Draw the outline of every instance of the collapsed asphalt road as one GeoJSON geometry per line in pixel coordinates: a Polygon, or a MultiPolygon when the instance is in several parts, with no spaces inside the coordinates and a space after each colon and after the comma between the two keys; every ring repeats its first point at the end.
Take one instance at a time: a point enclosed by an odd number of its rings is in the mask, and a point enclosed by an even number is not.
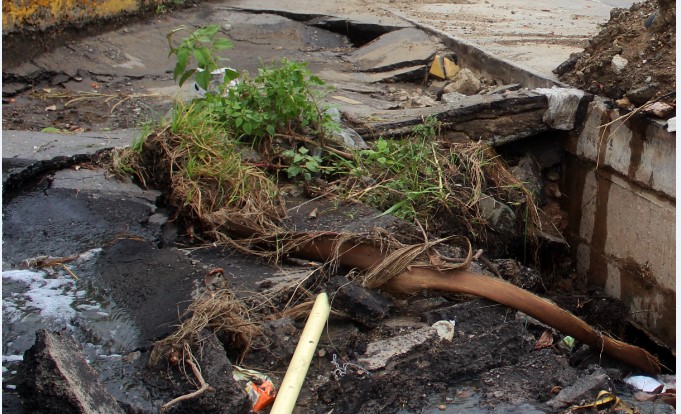
{"type": "MultiPolygon", "coordinates": [[[[135,126],[136,115],[170,108],[149,103],[153,96],[131,96],[136,86],[148,82],[158,89],[172,85],[163,48],[144,46],[146,52],[115,64],[124,72],[112,74],[72,59],[73,68],[42,68],[36,78],[17,73],[17,84],[42,80],[63,86],[71,95],[62,98],[44,90],[42,98],[55,100],[56,110],[43,110],[44,101],[18,94],[15,103],[36,114],[13,121],[33,129],[50,125],[63,133],[5,132],[3,138],[3,242],[3,407],[8,412],[26,412],[54,404],[54,395],[44,389],[56,383],[71,405],[88,412],[71,380],[98,382],[96,400],[110,411],[155,412],[174,398],[197,389],[173,363],[148,364],[153,342],[174,332],[179,316],[219,267],[225,282],[240,298],[325,289],[332,295],[332,306],[345,313],[332,318],[322,338],[299,402],[299,410],[318,412],[554,412],[593,398],[602,389],[609,389],[643,412],[674,412],[660,400],[636,401],[622,380],[632,369],[585,347],[536,347],[547,327],[528,316],[495,303],[436,294],[404,298],[349,287],[345,269],[328,269],[319,263],[293,261],[277,266],[220,246],[187,243],[188,229],[177,226],[173,212],[163,203],[160,193],[114,179],[104,167],[108,148],[131,144],[134,131],[105,131],[83,134],[63,134],[73,128],[135,126]],[[81,351],[88,362],[40,377],[41,367],[69,360],[81,351]],[[442,321],[455,321],[454,335],[441,341],[427,326],[442,321]],[[73,99],[82,85],[91,90],[94,83],[100,86],[87,105],[73,99]],[[392,350],[411,340],[413,346],[372,359],[372,350],[392,350]],[[156,71],[139,77],[139,62],[156,71]],[[122,96],[115,90],[127,82],[132,90],[122,96]],[[87,109],[103,104],[94,118],[87,109]],[[156,56],[156,64],[141,60],[156,56]],[[111,95],[119,100],[103,102],[111,95]]],[[[429,61],[443,46],[423,33],[393,31],[383,48],[353,49],[345,37],[274,15],[252,15],[210,7],[195,15],[201,20],[229,21],[231,35],[243,29],[245,36],[234,44],[245,59],[232,57],[235,68],[254,70],[258,60],[283,54],[310,62],[310,67],[338,89],[328,96],[369,140],[372,131],[398,135],[432,113],[461,127],[457,139],[475,135],[495,143],[518,139],[551,129],[541,119],[547,107],[543,95],[488,80],[479,94],[444,102],[421,86],[404,82],[422,76],[429,61]],[[422,36],[422,58],[392,52],[413,36],[422,36]],[[282,28],[293,28],[290,37],[281,36],[282,28]]],[[[262,334],[245,357],[209,331],[197,332],[205,348],[196,361],[203,369],[203,379],[216,391],[175,405],[176,412],[247,412],[252,403],[232,376],[234,363],[266,373],[279,385],[303,325],[299,315],[280,316],[262,326],[262,334]]],[[[362,205],[297,200],[288,210],[298,229],[368,232],[377,225],[395,234],[414,230],[402,222],[362,205]]],[[[71,47],[93,53],[106,42],[96,39],[71,47]]],[[[142,28],[135,26],[116,34],[141,36],[142,28]]],[[[64,49],[44,58],[60,64],[64,49]]],[[[164,32],[156,28],[156,45],[165,43],[164,32]]],[[[482,263],[471,264],[478,273],[487,271],[482,263]]],[[[533,272],[517,264],[515,274],[533,272]]],[[[168,27],[180,23],[171,16],[168,27]]]]}

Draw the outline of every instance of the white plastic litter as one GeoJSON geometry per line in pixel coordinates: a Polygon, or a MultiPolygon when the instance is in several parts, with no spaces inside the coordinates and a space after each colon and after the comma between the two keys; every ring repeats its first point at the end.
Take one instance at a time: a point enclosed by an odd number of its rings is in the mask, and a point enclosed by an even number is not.
{"type": "Polygon", "coordinates": [[[630,385],[635,389],[640,390],[644,392],[651,393],[659,388],[665,384],[660,382],[654,378],[645,376],[632,376],[624,379],[625,382],[630,385]]]}
{"type": "Polygon", "coordinates": [[[548,108],[543,117],[544,122],[551,127],[555,129],[566,130],[570,130],[574,128],[575,115],[578,108],[579,103],[584,95],[584,91],[572,88],[558,88],[554,86],[550,89],[546,88],[541,88],[535,89],[535,92],[545,95],[548,99],[548,108]]]}
{"type": "MultiPolygon", "coordinates": [[[[201,97],[204,97],[207,92],[215,92],[219,91],[219,88],[222,84],[224,79],[224,75],[227,70],[234,70],[233,68],[227,67],[222,67],[211,72],[211,80],[208,86],[208,91],[204,89],[195,82],[194,83],[193,87],[196,94],[201,97]]],[[[225,91],[237,85],[238,83],[238,79],[234,79],[227,84],[225,91]]],[[[196,68],[197,72],[203,72],[203,68],[196,68]]]]}
{"type": "Polygon", "coordinates": [[[667,128],[668,132],[675,132],[676,130],[676,117],[672,117],[674,118],[670,118],[667,122],[667,128]]]}

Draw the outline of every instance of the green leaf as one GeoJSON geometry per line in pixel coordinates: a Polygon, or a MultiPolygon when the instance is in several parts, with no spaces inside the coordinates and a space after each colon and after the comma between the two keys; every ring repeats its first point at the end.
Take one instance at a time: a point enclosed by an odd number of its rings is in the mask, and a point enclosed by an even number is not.
{"type": "Polygon", "coordinates": [[[219,25],[214,24],[210,24],[200,28],[195,31],[194,34],[195,37],[206,36],[212,37],[213,36],[218,32],[220,28],[219,25]]]}
{"type": "Polygon", "coordinates": [[[290,166],[286,169],[288,177],[288,178],[292,178],[295,177],[300,174],[302,170],[301,169],[300,167],[293,165],[291,166],[290,166]]]}
{"type": "Polygon", "coordinates": [[[63,131],[57,128],[53,127],[46,127],[42,129],[41,128],[41,132],[48,133],[62,133],[63,131]]]}
{"type": "Polygon", "coordinates": [[[175,68],[174,78],[177,79],[186,69],[190,55],[189,49],[183,48],[177,50],[177,62],[175,68]]]}
{"type": "Polygon", "coordinates": [[[319,167],[316,161],[312,160],[308,160],[305,164],[305,168],[310,171],[313,172],[317,172],[319,171],[319,167]]]}
{"type": "Polygon", "coordinates": [[[208,91],[208,87],[210,83],[211,77],[211,75],[209,71],[205,70],[203,71],[195,71],[195,79],[198,85],[205,90],[208,91]]]}
{"type": "Polygon", "coordinates": [[[238,128],[242,125],[244,120],[242,119],[244,118],[239,117],[235,119],[235,126],[238,128]]]}
{"type": "Polygon", "coordinates": [[[302,154],[304,155],[308,153],[310,151],[305,147],[300,147],[298,151],[302,154]]]}
{"type": "Polygon", "coordinates": [[[224,75],[224,82],[227,83],[239,77],[239,73],[237,71],[230,69],[226,69],[224,75]]]}
{"type": "Polygon", "coordinates": [[[229,39],[223,38],[218,38],[213,41],[213,46],[215,50],[222,50],[234,48],[232,43],[229,39]]]}
{"type": "Polygon", "coordinates": [[[269,135],[274,136],[276,132],[275,126],[273,124],[269,124],[266,126],[266,130],[269,135]]]}
{"type": "Polygon", "coordinates": [[[181,87],[188,78],[193,75],[196,71],[197,70],[193,69],[183,73],[179,81],[178,80],[178,85],[181,87]]]}

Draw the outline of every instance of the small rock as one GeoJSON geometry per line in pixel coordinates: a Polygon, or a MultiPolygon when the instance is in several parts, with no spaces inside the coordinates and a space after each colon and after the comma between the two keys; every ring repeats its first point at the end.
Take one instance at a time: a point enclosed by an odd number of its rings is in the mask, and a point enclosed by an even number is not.
{"type": "Polygon", "coordinates": [[[675,108],[672,106],[663,102],[655,102],[645,107],[641,112],[650,115],[661,118],[666,118],[674,113],[675,108]]]}
{"type": "Polygon", "coordinates": [[[525,155],[516,166],[511,168],[511,172],[516,179],[524,184],[527,189],[536,197],[539,197],[543,185],[541,172],[538,163],[529,155],[525,155]]]}
{"type": "Polygon", "coordinates": [[[440,339],[437,329],[428,326],[416,330],[404,335],[393,337],[368,344],[365,355],[358,359],[358,364],[369,370],[377,370],[385,367],[389,362],[394,361],[404,355],[411,353],[417,348],[425,344],[433,342],[440,339]]]}
{"type": "Polygon", "coordinates": [[[648,84],[631,90],[626,93],[626,97],[633,103],[638,106],[642,105],[652,99],[660,88],[659,84],[655,82],[648,84]]]}
{"type": "Polygon", "coordinates": [[[418,96],[411,99],[411,107],[418,108],[437,106],[437,102],[433,99],[427,96],[418,96]]]}
{"type": "Polygon", "coordinates": [[[616,74],[619,74],[624,70],[628,63],[628,60],[621,57],[622,56],[618,54],[613,57],[611,62],[611,66],[613,70],[616,74]]]}
{"type": "Polygon", "coordinates": [[[449,93],[444,93],[441,97],[441,101],[448,104],[455,103],[467,97],[466,96],[466,95],[456,92],[453,92],[449,93]]]}
{"type": "Polygon", "coordinates": [[[610,389],[610,381],[608,376],[602,369],[598,369],[594,373],[580,378],[572,385],[561,390],[558,395],[546,403],[550,407],[556,409],[560,409],[579,402],[583,400],[592,400],[596,395],[599,390],[606,389],[610,389]]]}
{"type": "Polygon", "coordinates": [[[569,72],[575,68],[576,64],[581,56],[581,53],[572,53],[568,59],[553,70],[553,74],[554,73],[560,76],[568,72],[569,72]]]}
{"type": "Polygon", "coordinates": [[[633,104],[631,102],[628,98],[624,97],[626,98],[619,99],[615,101],[615,103],[619,108],[623,109],[628,110],[632,109],[633,104]]]}
{"type": "Polygon", "coordinates": [[[498,94],[502,94],[509,91],[514,91],[519,90],[522,86],[518,83],[514,83],[516,84],[500,85],[492,89],[485,93],[489,95],[498,94]]]}
{"type": "Polygon", "coordinates": [[[514,234],[515,228],[516,216],[512,209],[506,205],[487,195],[482,194],[479,201],[480,212],[484,219],[486,219],[491,228],[501,233],[508,234],[514,234]]]}
{"type": "Polygon", "coordinates": [[[462,68],[457,74],[451,83],[446,86],[443,90],[443,93],[448,93],[457,92],[466,95],[473,95],[479,92],[481,88],[481,82],[473,73],[473,72],[466,68],[462,68]]]}
{"type": "Polygon", "coordinates": [[[438,404],[438,409],[442,411],[446,410],[447,407],[445,406],[447,405],[441,404],[439,406],[438,404]]]}
{"type": "Polygon", "coordinates": [[[390,310],[391,302],[389,299],[378,291],[364,288],[352,282],[342,275],[331,279],[328,283],[328,288],[332,293],[331,298],[334,308],[342,311],[347,314],[352,319],[366,326],[376,326],[383,319],[387,316],[390,310]]]}

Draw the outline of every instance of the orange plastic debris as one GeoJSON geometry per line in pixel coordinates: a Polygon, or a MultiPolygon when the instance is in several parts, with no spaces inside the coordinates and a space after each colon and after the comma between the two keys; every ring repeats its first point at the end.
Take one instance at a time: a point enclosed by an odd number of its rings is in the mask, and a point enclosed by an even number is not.
{"type": "Polygon", "coordinates": [[[270,380],[266,380],[261,385],[257,385],[251,381],[248,384],[248,392],[252,402],[253,402],[253,410],[256,412],[260,412],[267,408],[274,402],[276,395],[275,389],[273,384],[270,380]]]}

